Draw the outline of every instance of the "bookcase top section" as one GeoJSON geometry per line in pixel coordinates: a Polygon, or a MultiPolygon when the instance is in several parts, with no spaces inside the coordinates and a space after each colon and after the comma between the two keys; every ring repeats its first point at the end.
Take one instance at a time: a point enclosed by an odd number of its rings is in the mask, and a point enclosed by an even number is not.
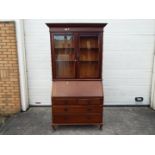
{"type": "Polygon", "coordinates": [[[106,23],[47,23],[47,25],[49,28],[54,27],[60,28],[63,27],[77,27],[79,28],[82,27],[80,28],[85,27],[92,27],[90,28],[98,27],[103,28],[108,24],[106,23]]]}
{"type": "Polygon", "coordinates": [[[53,88],[52,97],[69,97],[67,96],[74,97],[103,97],[103,90],[102,81],[53,81],[53,85],[52,86],[53,88]]]}

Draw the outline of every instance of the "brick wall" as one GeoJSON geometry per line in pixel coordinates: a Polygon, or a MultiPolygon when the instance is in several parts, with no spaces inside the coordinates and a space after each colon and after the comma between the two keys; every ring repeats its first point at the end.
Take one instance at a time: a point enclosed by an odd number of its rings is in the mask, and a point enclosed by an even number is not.
{"type": "Polygon", "coordinates": [[[13,22],[0,22],[0,115],[10,115],[16,113],[20,111],[20,96],[19,81],[19,77],[18,62],[17,53],[16,38],[15,23],[13,22]]]}

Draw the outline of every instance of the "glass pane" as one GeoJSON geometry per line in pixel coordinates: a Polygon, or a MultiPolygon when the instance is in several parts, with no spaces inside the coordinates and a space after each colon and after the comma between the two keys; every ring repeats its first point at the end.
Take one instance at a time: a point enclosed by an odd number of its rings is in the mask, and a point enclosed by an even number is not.
{"type": "Polygon", "coordinates": [[[75,60],[74,44],[73,36],[71,35],[55,35],[54,38],[55,52],[56,60],[68,61],[72,61],[75,60]]]}
{"type": "Polygon", "coordinates": [[[72,35],[54,35],[54,44],[55,48],[74,48],[73,37],[72,35]]]}
{"type": "Polygon", "coordinates": [[[80,39],[80,48],[85,48],[89,49],[94,48],[98,48],[98,36],[81,36],[80,39]]]}
{"type": "Polygon", "coordinates": [[[56,77],[59,78],[75,78],[75,66],[74,62],[61,61],[57,61],[56,64],[56,77]]]}
{"type": "Polygon", "coordinates": [[[98,78],[99,76],[99,66],[97,62],[93,62],[89,61],[91,62],[80,62],[80,71],[79,69],[80,78],[98,78]]]}
{"type": "Polygon", "coordinates": [[[55,53],[56,69],[56,77],[59,78],[75,78],[75,55],[74,44],[74,40],[73,35],[69,35],[65,34],[63,35],[54,35],[54,47],[55,53]]]}
{"type": "Polygon", "coordinates": [[[80,36],[80,45],[79,62],[80,60],[79,65],[79,74],[80,78],[98,78],[99,76],[99,49],[98,40],[98,36],[88,35],[90,36],[80,36]]]}
{"type": "Polygon", "coordinates": [[[95,50],[91,49],[80,49],[80,61],[99,61],[99,53],[98,49],[95,50]]]}
{"type": "Polygon", "coordinates": [[[99,59],[99,54],[98,41],[98,37],[96,36],[81,36],[80,39],[80,61],[98,61],[99,59]]]}
{"type": "Polygon", "coordinates": [[[75,60],[75,56],[74,49],[57,49],[55,50],[56,52],[55,51],[56,61],[74,61],[75,60]]]}

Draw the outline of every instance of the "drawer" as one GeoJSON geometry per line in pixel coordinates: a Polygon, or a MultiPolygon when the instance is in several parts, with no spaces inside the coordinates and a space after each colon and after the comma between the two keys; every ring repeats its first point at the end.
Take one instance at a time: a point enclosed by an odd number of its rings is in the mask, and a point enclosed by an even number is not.
{"type": "Polygon", "coordinates": [[[102,115],[53,115],[53,123],[58,124],[71,124],[75,123],[76,125],[76,123],[79,124],[89,124],[102,123],[102,115]]]}
{"type": "Polygon", "coordinates": [[[103,103],[102,102],[103,100],[99,98],[94,98],[96,99],[93,98],[91,99],[78,99],[78,104],[87,105],[102,105],[103,103]]]}
{"type": "Polygon", "coordinates": [[[77,100],[75,99],[53,99],[52,102],[53,105],[76,105],[77,104],[77,100]]]}
{"type": "Polygon", "coordinates": [[[95,105],[83,106],[70,106],[72,105],[68,106],[58,105],[55,106],[56,105],[52,106],[52,110],[54,114],[59,113],[61,114],[62,113],[68,114],[73,113],[102,113],[103,107],[104,106],[95,106],[97,105],[93,106],[95,105]]]}
{"type": "Polygon", "coordinates": [[[69,99],[71,98],[67,99],[63,98],[64,99],[53,99],[52,102],[53,105],[102,105],[103,103],[103,99],[101,98],[83,98],[77,99],[79,98],[75,99],[77,98],[69,99]]]}

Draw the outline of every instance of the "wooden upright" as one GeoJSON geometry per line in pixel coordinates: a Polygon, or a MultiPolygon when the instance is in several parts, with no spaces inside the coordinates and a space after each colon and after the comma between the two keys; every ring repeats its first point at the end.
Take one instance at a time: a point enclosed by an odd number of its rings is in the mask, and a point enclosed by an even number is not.
{"type": "Polygon", "coordinates": [[[104,97],[102,79],[102,65],[103,43],[103,30],[107,23],[83,24],[79,24],[71,23],[67,24],[49,23],[48,26],[50,30],[51,45],[52,71],[53,82],[52,87],[52,127],[54,128],[58,125],[99,125],[101,128],[103,124],[103,113],[104,97]]]}

